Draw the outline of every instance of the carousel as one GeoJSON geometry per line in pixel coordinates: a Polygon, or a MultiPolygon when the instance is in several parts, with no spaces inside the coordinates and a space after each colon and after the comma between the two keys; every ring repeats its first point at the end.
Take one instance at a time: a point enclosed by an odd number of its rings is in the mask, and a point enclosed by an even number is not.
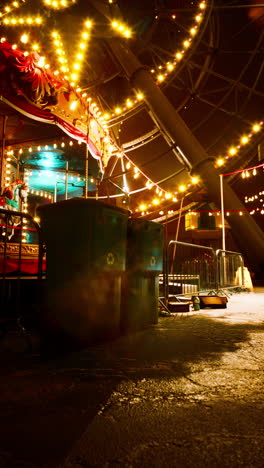
{"type": "MultiPolygon", "coordinates": [[[[149,2],[145,8],[140,2],[52,1],[37,0],[33,5],[25,0],[7,4],[1,11],[0,76],[1,144],[1,207],[6,210],[27,213],[38,223],[37,207],[77,197],[100,200],[109,204],[128,209],[131,217],[157,221],[164,224],[169,238],[182,231],[190,232],[200,242],[204,239],[221,244],[223,221],[220,208],[219,173],[227,174],[228,186],[224,184],[226,214],[224,222],[241,249],[252,249],[252,264],[258,267],[260,247],[263,241],[261,207],[248,209],[243,203],[251,199],[251,192],[241,191],[241,177],[236,172],[243,169],[246,182],[249,167],[257,167],[262,161],[263,118],[262,65],[259,52],[262,41],[262,10],[252,3],[251,8],[239,7],[239,2],[195,2],[167,1],[149,2]],[[216,221],[212,224],[208,219],[205,228],[201,223],[205,213],[216,221]],[[236,24],[230,20],[229,13],[238,15],[236,24]]],[[[21,230],[24,258],[37,253],[35,230],[25,218],[22,226],[17,217],[11,216],[7,225],[1,223],[1,250],[7,239],[9,252],[14,252],[21,230]]],[[[261,177],[259,168],[254,181],[261,177]]]]}

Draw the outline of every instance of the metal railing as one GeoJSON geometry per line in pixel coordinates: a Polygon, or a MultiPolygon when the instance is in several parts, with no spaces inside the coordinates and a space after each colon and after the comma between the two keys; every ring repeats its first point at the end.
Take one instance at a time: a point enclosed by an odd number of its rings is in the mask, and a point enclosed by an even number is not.
{"type": "Polygon", "coordinates": [[[238,253],[239,252],[225,251],[220,249],[216,251],[217,273],[217,290],[226,289],[231,289],[244,286],[244,260],[242,254],[238,253]]]}
{"type": "Polygon", "coordinates": [[[0,332],[3,333],[3,331],[14,325],[22,332],[25,330],[22,324],[23,317],[29,313],[29,309],[35,306],[33,303],[40,296],[42,289],[42,280],[44,277],[43,259],[45,254],[45,249],[40,228],[38,224],[31,216],[26,213],[0,208],[0,332]],[[25,235],[29,237],[29,241],[25,242],[25,235]]]}
{"type": "Polygon", "coordinates": [[[244,263],[243,256],[238,252],[224,251],[220,249],[216,251],[210,247],[193,244],[177,241],[170,241],[165,251],[164,260],[164,269],[163,273],[160,277],[160,299],[168,302],[169,297],[186,295],[190,296],[211,291],[218,292],[233,288],[240,288],[244,286],[244,279],[243,275],[244,263]]]}

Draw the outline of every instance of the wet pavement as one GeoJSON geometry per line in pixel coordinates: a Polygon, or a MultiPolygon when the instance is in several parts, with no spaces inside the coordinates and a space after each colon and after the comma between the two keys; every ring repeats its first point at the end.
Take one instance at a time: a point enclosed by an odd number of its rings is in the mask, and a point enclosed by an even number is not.
{"type": "Polygon", "coordinates": [[[36,468],[125,467],[245,467],[264,467],[264,404],[263,391],[264,375],[264,289],[255,292],[234,294],[228,300],[227,309],[209,309],[160,318],[157,326],[106,344],[48,359],[39,354],[36,339],[35,354],[27,353],[23,339],[15,336],[2,341],[0,350],[3,361],[0,383],[1,400],[0,405],[0,468],[36,468]]]}

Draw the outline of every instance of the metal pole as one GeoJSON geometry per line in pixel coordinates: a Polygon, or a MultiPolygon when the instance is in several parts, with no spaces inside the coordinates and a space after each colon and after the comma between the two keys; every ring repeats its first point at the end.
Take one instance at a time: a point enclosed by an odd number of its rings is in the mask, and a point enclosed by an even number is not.
{"type": "Polygon", "coordinates": [[[224,251],[226,250],[225,239],[225,227],[224,208],[224,204],[223,185],[223,174],[220,174],[220,187],[221,205],[221,213],[222,231],[222,250],[224,251]]]}
{"type": "Polygon", "coordinates": [[[0,194],[2,193],[3,185],[3,179],[2,181],[3,175],[4,156],[5,146],[5,131],[6,129],[7,115],[3,116],[2,127],[2,142],[1,151],[0,170],[0,194]]]}
{"type": "Polygon", "coordinates": [[[87,200],[88,196],[89,177],[89,175],[88,177],[89,163],[89,148],[88,144],[89,138],[89,125],[90,119],[89,104],[88,102],[87,113],[87,132],[86,137],[87,135],[86,149],[85,168],[85,197],[87,200]]]}
{"type": "Polygon", "coordinates": [[[54,203],[58,202],[57,201],[57,180],[55,181],[54,192],[54,203]]]}
{"type": "Polygon", "coordinates": [[[69,164],[67,160],[66,163],[66,167],[65,182],[65,200],[69,199],[68,198],[68,170],[69,164]]]}

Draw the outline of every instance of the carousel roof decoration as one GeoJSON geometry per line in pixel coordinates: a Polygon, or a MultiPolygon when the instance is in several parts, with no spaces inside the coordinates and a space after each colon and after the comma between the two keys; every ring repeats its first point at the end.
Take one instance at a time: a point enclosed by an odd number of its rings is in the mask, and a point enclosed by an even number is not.
{"type": "Polygon", "coordinates": [[[98,120],[93,108],[90,109],[82,99],[80,99],[76,91],[63,80],[58,77],[49,67],[45,67],[43,58],[36,52],[32,52],[26,55],[19,49],[15,49],[7,41],[0,43],[0,65],[1,73],[0,78],[1,100],[26,116],[44,123],[54,124],[61,128],[67,135],[84,143],[88,143],[89,149],[93,157],[101,161],[103,169],[111,154],[110,152],[111,148],[107,143],[108,132],[98,120]],[[80,114],[85,117],[81,121],[80,114]]]}
{"type": "MultiPolygon", "coordinates": [[[[90,38],[91,31],[93,24],[91,20],[86,19],[80,30],[80,40],[75,48],[72,61],[64,47],[63,34],[57,30],[51,33],[58,70],[50,66],[39,52],[41,47],[35,43],[31,45],[33,52],[24,51],[4,40],[0,43],[0,65],[1,73],[0,77],[1,99],[9,105],[24,115],[36,120],[58,126],[72,139],[76,140],[81,144],[87,144],[93,157],[99,161],[102,171],[107,165],[111,156],[115,156],[120,160],[124,189],[129,194],[152,190],[156,192],[151,202],[146,205],[155,209],[163,202],[169,203],[177,200],[180,193],[186,193],[193,184],[200,184],[195,178],[188,184],[182,184],[174,191],[169,191],[163,188],[163,180],[155,181],[151,180],[143,170],[143,165],[136,165],[127,155],[128,149],[120,147],[111,135],[111,128],[119,120],[137,106],[141,106],[144,96],[138,89],[136,97],[128,97],[123,104],[118,105],[107,113],[102,114],[98,106],[79,85],[81,81],[81,73],[90,38]],[[134,190],[129,190],[129,177],[135,179],[144,178],[143,186],[134,190]]],[[[206,20],[206,14],[209,10],[208,2],[204,1],[195,3],[196,12],[193,18],[193,24],[188,31],[180,46],[175,52],[174,57],[166,63],[162,62],[157,67],[150,70],[155,77],[156,83],[162,86],[171,79],[175,69],[182,61],[194,46],[194,40],[201,31],[201,27],[206,20]]],[[[19,17],[11,15],[26,3],[31,4],[30,0],[21,0],[17,2],[12,2],[1,10],[0,16],[4,16],[2,23],[8,26],[43,26],[46,22],[39,15],[19,17]]],[[[251,131],[242,135],[240,141],[217,158],[216,165],[220,167],[239,153],[263,128],[263,120],[254,124],[251,131]]],[[[112,20],[109,25],[114,31],[127,39],[133,36],[133,30],[118,20],[112,20]]],[[[71,7],[75,1],[48,1],[42,0],[45,7],[58,10],[71,7]]],[[[144,213],[145,201],[141,201],[137,210],[144,213]]]]}

